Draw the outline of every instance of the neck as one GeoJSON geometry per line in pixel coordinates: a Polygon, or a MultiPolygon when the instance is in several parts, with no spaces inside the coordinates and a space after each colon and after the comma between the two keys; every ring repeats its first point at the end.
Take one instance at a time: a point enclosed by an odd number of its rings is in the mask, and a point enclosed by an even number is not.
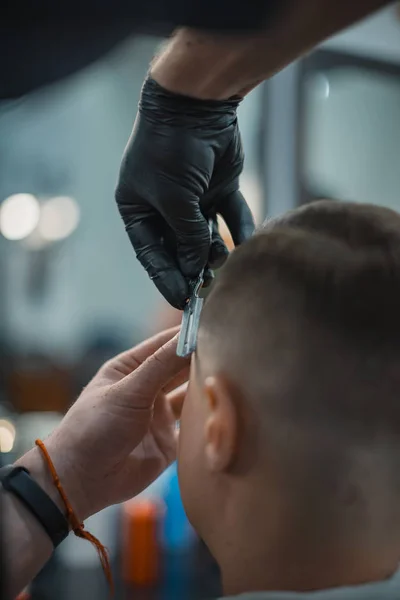
{"type": "MultiPolygon", "coordinates": [[[[222,577],[224,593],[228,595],[235,595],[247,592],[266,591],[307,592],[347,586],[355,586],[384,580],[392,576],[398,566],[398,561],[377,567],[373,559],[367,564],[345,564],[341,559],[341,564],[333,563],[324,566],[320,560],[305,562],[301,556],[291,560],[287,557],[279,564],[269,556],[254,556],[252,566],[248,555],[244,561],[233,562],[227,567],[222,566],[222,577]]],[[[337,562],[337,556],[333,557],[337,562]]]]}
{"type": "Polygon", "coordinates": [[[400,543],[390,540],[388,536],[363,536],[362,540],[348,533],[339,540],[336,532],[334,540],[332,533],[320,529],[316,535],[302,522],[300,528],[293,520],[285,519],[281,528],[278,519],[273,527],[265,525],[267,510],[265,506],[258,520],[254,518],[254,513],[248,511],[242,522],[242,527],[236,524],[235,539],[226,540],[225,547],[215,553],[221,568],[224,590],[224,594],[233,595],[254,591],[291,591],[304,592],[338,587],[359,585],[384,580],[390,577],[398,568],[400,543]]]}

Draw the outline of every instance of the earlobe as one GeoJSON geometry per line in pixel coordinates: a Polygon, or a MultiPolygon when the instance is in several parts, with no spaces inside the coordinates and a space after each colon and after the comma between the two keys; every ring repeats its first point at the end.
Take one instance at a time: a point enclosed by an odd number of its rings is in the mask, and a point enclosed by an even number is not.
{"type": "Polygon", "coordinates": [[[205,442],[206,460],[211,471],[223,471],[228,469],[233,462],[236,451],[238,432],[238,423],[237,408],[230,392],[228,382],[221,376],[214,376],[206,379],[204,386],[204,392],[207,400],[208,408],[208,417],[205,424],[205,442]]]}

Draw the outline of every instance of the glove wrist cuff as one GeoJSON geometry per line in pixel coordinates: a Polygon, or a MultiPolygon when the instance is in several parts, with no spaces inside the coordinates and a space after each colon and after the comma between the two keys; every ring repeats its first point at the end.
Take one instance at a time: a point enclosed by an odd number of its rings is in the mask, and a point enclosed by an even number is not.
{"type": "Polygon", "coordinates": [[[192,118],[196,120],[200,119],[204,120],[210,119],[223,121],[224,125],[236,119],[236,110],[241,101],[241,98],[233,98],[225,100],[206,100],[177,94],[166,89],[160,85],[149,75],[143,84],[139,108],[141,112],[146,114],[157,113],[165,115],[180,117],[185,121],[192,118]]]}

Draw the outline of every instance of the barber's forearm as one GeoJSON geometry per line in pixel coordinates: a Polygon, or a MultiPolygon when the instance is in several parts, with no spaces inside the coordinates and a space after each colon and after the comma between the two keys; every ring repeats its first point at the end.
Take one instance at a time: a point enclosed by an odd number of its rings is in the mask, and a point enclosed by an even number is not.
{"type": "MultiPolygon", "coordinates": [[[[31,513],[13,494],[2,491],[1,500],[4,519],[4,538],[2,542],[5,552],[6,579],[8,588],[8,594],[11,599],[15,598],[20,591],[28,585],[49,559],[53,550],[53,544],[42,526],[31,513]]],[[[38,449],[36,448],[27,454],[17,463],[27,468],[35,480],[58,505],[61,511],[63,508],[62,503],[38,449]]]]}
{"type": "Polygon", "coordinates": [[[165,50],[155,61],[152,68],[152,76],[159,84],[173,92],[206,99],[225,99],[236,95],[244,96],[261,82],[274,74],[327,38],[391,2],[386,0],[290,0],[285,9],[264,32],[245,36],[230,36],[210,34],[188,29],[182,29],[177,32],[165,50]]]}

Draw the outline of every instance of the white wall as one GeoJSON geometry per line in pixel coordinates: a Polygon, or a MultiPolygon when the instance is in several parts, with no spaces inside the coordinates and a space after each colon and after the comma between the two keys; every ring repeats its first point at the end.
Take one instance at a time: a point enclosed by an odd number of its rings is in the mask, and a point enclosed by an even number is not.
{"type": "Polygon", "coordinates": [[[305,173],[313,188],[340,199],[367,202],[385,205],[400,210],[400,161],[400,81],[384,74],[380,75],[354,69],[332,71],[327,80],[321,80],[317,77],[308,87],[306,116],[307,132],[305,150],[305,173]]]}
{"type": "Polygon", "coordinates": [[[400,13],[398,7],[392,5],[360,23],[360,24],[335,36],[323,44],[323,47],[334,49],[372,58],[380,59],[392,62],[400,62],[400,13]]]}
{"type": "Polygon", "coordinates": [[[132,338],[135,330],[147,328],[143,314],[150,315],[158,299],[152,285],[136,260],[114,203],[113,196],[121,155],[132,126],[140,87],[153,51],[153,43],[142,41],[119,52],[109,60],[90,68],[60,85],[42,91],[16,105],[15,109],[10,109],[0,122],[0,137],[2,146],[1,191],[3,198],[10,193],[24,191],[39,193],[49,187],[45,179],[55,177],[57,182],[50,185],[54,192],[67,193],[75,197],[80,206],[82,219],[79,227],[51,263],[49,292],[42,303],[31,303],[24,293],[27,271],[30,267],[27,256],[16,243],[3,243],[2,247],[7,254],[8,330],[15,342],[23,348],[31,346],[72,355],[79,348],[88,328],[100,324],[123,327],[132,338]],[[62,175],[58,187],[57,174],[62,175]]]}
{"type": "MultiPolygon", "coordinates": [[[[400,210],[399,190],[400,186],[399,156],[400,152],[400,78],[353,68],[333,70],[325,80],[325,75],[316,76],[308,85],[306,112],[307,131],[305,153],[306,174],[313,188],[343,199],[385,204],[400,210]]],[[[391,62],[400,62],[400,19],[392,6],[353,29],[343,33],[326,43],[326,47],[391,62]]]]}
{"type": "MultiPolygon", "coordinates": [[[[297,205],[300,199],[298,187],[297,158],[298,116],[297,97],[299,86],[299,60],[271,79],[269,83],[269,106],[264,108],[268,111],[269,133],[267,144],[267,155],[265,169],[265,188],[267,192],[267,203],[268,215],[272,217],[297,205]]],[[[400,21],[397,7],[389,6],[371,17],[326,41],[321,47],[355,55],[396,63],[400,63],[400,21]]],[[[335,162],[332,157],[333,147],[325,152],[328,141],[320,136],[318,143],[315,139],[316,133],[312,140],[317,143],[314,149],[307,149],[309,169],[314,160],[314,171],[318,170],[319,161],[331,161],[331,169],[335,170],[335,162]]],[[[343,118],[341,122],[338,113],[339,109],[336,105],[335,113],[339,129],[346,128],[350,132],[349,115],[343,105],[343,118]]],[[[312,172],[317,185],[318,179],[312,172]]]]}

